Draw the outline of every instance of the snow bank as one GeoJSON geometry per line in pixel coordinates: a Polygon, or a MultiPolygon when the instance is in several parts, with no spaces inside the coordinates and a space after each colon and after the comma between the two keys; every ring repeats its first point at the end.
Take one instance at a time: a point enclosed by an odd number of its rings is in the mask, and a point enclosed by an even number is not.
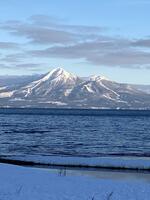
{"type": "Polygon", "coordinates": [[[13,156],[5,157],[5,158],[13,160],[25,161],[29,161],[34,163],[37,164],[43,164],[54,165],[67,166],[86,167],[97,167],[122,169],[133,169],[146,170],[150,170],[150,158],[146,157],[74,157],[46,156],[41,156],[35,155],[37,156],[32,155],[28,156],[13,156]]]}
{"type": "Polygon", "coordinates": [[[28,168],[10,165],[4,164],[0,164],[0,199],[3,200],[65,200],[118,200],[148,200],[150,195],[150,185],[148,182],[138,181],[139,182],[131,181],[109,180],[98,179],[89,177],[73,176],[62,176],[58,173],[53,173],[47,169],[40,169],[28,168]]]}

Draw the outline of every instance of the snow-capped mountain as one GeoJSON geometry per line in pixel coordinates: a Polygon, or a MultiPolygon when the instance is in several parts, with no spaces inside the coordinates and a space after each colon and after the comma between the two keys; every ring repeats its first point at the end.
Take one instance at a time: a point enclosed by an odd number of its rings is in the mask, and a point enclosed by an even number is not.
{"type": "Polygon", "coordinates": [[[93,76],[87,79],[78,77],[68,72],[61,68],[57,68],[31,82],[26,85],[19,88],[15,90],[0,90],[0,102],[1,106],[20,107],[54,107],[58,106],[62,107],[81,108],[113,108],[117,109],[119,108],[146,109],[150,109],[150,95],[142,91],[135,88],[128,84],[123,84],[112,81],[105,77],[101,76],[93,76]]]}
{"type": "Polygon", "coordinates": [[[33,99],[37,99],[37,98],[50,100],[51,99],[56,100],[60,100],[68,96],[71,91],[75,86],[79,80],[80,79],[76,76],[72,75],[72,74],[67,72],[61,68],[58,68],[51,71],[38,80],[34,81],[27,85],[14,92],[13,97],[29,99],[31,98],[33,99]]]}

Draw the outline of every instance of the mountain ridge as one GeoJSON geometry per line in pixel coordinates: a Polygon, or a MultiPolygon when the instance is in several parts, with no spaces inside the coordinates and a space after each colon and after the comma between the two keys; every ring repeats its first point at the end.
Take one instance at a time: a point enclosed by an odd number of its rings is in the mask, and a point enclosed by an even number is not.
{"type": "Polygon", "coordinates": [[[66,71],[62,68],[56,68],[47,73],[33,81],[32,81],[25,85],[13,90],[12,89],[8,90],[0,90],[0,106],[3,107],[59,107],[82,108],[96,108],[103,109],[101,108],[114,109],[150,109],[150,94],[149,94],[134,87],[130,84],[117,83],[117,82],[109,80],[109,79],[103,76],[93,76],[86,80],[73,74],[66,71]]]}

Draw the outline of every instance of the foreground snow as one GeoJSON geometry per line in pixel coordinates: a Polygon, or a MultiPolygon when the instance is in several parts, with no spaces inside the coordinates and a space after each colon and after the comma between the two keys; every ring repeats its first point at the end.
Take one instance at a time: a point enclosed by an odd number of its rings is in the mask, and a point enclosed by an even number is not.
{"type": "Polygon", "coordinates": [[[37,156],[31,155],[27,155],[22,156],[13,156],[3,157],[6,159],[24,161],[30,161],[37,164],[47,164],[52,165],[69,166],[73,166],[92,167],[100,167],[109,168],[133,169],[146,170],[150,170],[150,158],[148,157],[112,157],[114,156],[108,157],[75,157],[61,156],[63,157],[57,156],[45,156],[35,155],[37,156]]]}
{"type": "Polygon", "coordinates": [[[3,200],[93,200],[149,200],[150,192],[150,183],[146,182],[138,181],[129,181],[111,180],[107,179],[107,180],[92,178],[93,177],[71,176],[66,176],[59,174],[53,173],[47,169],[28,168],[10,165],[4,164],[0,164],[0,199],[3,200]]]}

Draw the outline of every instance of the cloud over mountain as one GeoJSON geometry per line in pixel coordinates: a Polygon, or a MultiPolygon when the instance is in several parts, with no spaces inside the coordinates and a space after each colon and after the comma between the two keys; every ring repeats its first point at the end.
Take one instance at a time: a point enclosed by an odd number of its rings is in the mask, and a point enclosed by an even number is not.
{"type": "Polygon", "coordinates": [[[42,63],[46,63],[47,61],[43,62],[44,58],[45,60],[53,58],[62,58],[68,60],[75,60],[77,61],[81,59],[85,62],[92,65],[112,67],[134,68],[143,69],[143,68],[150,69],[150,43],[149,38],[133,39],[114,35],[110,36],[109,34],[109,28],[105,27],[82,25],[72,25],[62,20],[48,16],[44,15],[34,15],[27,19],[23,21],[15,20],[11,20],[3,22],[0,22],[0,29],[8,34],[15,37],[19,39],[23,38],[23,43],[4,42],[0,42],[0,49],[8,49],[18,48],[18,52],[14,53],[11,52],[6,54],[5,53],[0,57],[1,66],[5,65],[10,66],[13,64],[14,67],[19,66],[21,68],[26,66],[29,68],[30,59],[35,58],[38,62],[33,64],[38,67],[38,63],[41,57],[43,59],[42,63]],[[21,48],[19,51],[19,46],[21,48]]]}

